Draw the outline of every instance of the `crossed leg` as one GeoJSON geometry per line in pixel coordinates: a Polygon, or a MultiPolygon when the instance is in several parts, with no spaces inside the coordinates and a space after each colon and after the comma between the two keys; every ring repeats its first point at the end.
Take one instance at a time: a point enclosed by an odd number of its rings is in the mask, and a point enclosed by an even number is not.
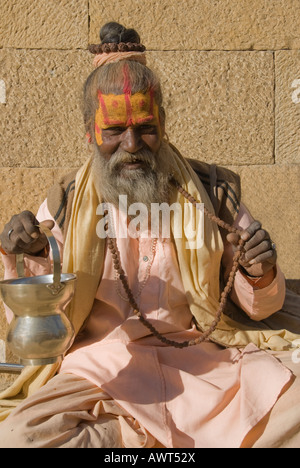
{"type": "Polygon", "coordinates": [[[0,423],[0,448],[88,448],[157,447],[156,440],[143,427],[104,392],[98,387],[86,380],[71,374],[59,374],[53,378],[37,392],[22,403],[9,415],[7,419],[0,423]]]}

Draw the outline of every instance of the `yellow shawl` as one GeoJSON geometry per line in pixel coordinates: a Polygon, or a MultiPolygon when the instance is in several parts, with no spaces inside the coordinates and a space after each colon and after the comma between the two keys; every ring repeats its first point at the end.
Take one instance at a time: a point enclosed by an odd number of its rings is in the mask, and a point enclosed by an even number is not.
{"type": "MultiPolygon", "coordinates": [[[[96,227],[99,219],[96,215],[96,210],[99,203],[91,170],[91,159],[89,159],[77,173],[72,211],[64,248],[63,272],[71,272],[76,274],[78,278],[75,296],[69,308],[68,314],[77,334],[91,310],[102,273],[105,251],[105,241],[96,236],[96,227]]],[[[191,311],[201,330],[207,329],[213,320],[218,306],[219,294],[219,271],[221,258],[223,251],[223,244],[217,225],[206,218],[204,222],[204,234],[199,228],[197,233],[198,249],[189,248],[190,239],[185,236],[185,227],[196,219],[196,210],[178,191],[173,190],[171,203],[180,203],[184,215],[182,219],[183,226],[181,238],[173,236],[183,283],[191,311]]],[[[254,330],[235,322],[225,315],[212,335],[212,340],[222,345],[242,347],[251,342],[263,349],[281,350],[290,348],[292,341],[300,337],[284,330],[254,330]]],[[[41,387],[58,371],[60,363],[51,365],[31,367],[26,367],[12,386],[0,394],[0,421],[4,419],[18,403],[41,387]]],[[[164,142],[164,156],[168,159],[175,177],[184,188],[196,199],[205,204],[208,209],[213,212],[213,208],[208,195],[199,179],[185,159],[164,142]]],[[[177,220],[173,215],[172,222],[172,232],[178,229],[177,220]]]]}

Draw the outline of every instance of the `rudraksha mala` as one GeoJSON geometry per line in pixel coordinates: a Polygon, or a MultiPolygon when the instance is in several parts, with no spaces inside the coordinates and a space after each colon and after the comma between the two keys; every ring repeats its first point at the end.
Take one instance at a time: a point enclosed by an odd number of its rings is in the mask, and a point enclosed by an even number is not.
{"type": "MultiPolygon", "coordinates": [[[[139,319],[151,332],[155,336],[163,343],[168,346],[172,346],[178,348],[183,348],[199,344],[207,339],[213,332],[216,328],[221,318],[226,306],[228,296],[232,288],[237,271],[239,267],[239,260],[242,253],[245,242],[241,237],[242,230],[240,231],[211,213],[204,207],[204,214],[212,221],[222,228],[232,233],[237,233],[240,237],[238,245],[233,258],[233,264],[232,269],[229,275],[227,283],[221,295],[218,309],[215,318],[208,329],[202,333],[200,337],[198,338],[181,342],[170,340],[160,334],[152,324],[144,317],[140,311],[130,288],[124,271],[121,266],[119,253],[116,241],[117,240],[107,236],[108,247],[112,255],[113,262],[115,271],[117,272],[134,313],[139,319]]],[[[198,201],[184,189],[173,177],[169,180],[185,198],[196,207],[198,201]]],[[[106,223],[105,229],[108,230],[108,224],[106,223]]],[[[105,211],[104,215],[107,215],[109,211],[105,211]]]]}
{"type": "Polygon", "coordinates": [[[122,42],[118,43],[113,43],[95,44],[91,44],[88,46],[88,50],[93,54],[97,55],[98,54],[106,53],[121,52],[131,52],[129,51],[138,52],[143,52],[147,49],[146,48],[145,46],[139,43],[125,42],[122,42]]]}

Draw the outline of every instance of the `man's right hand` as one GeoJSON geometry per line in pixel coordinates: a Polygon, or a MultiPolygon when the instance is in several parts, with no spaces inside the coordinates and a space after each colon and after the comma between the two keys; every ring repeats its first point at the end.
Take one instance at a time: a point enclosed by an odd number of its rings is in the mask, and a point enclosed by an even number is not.
{"type": "MultiPolygon", "coordinates": [[[[11,219],[5,226],[2,233],[0,235],[1,246],[7,254],[18,254],[23,253],[35,256],[42,252],[48,243],[47,237],[40,230],[37,226],[39,223],[32,212],[28,211],[24,211],[17,215],[14,215],[11,219]]],[[[51,230],[54,226],[54,223],[51,219],[40,223],[51,230]]]]}

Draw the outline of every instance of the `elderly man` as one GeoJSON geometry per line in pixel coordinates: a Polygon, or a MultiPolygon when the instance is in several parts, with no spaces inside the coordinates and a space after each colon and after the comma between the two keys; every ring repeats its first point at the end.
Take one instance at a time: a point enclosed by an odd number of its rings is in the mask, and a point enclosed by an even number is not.
{"type": "MultiPolygon", "coordinates": [[[[239,178],[228,170],[185,158],[165,139],[165,117],[159,80],[146,65],[145,50],[136,31],[109,22],[100,32],[101,44],[90,48],[95,55],[95,70],[87,79],[84,89],[84,119],[93,154],[79,171],[68,175],[50,190],[36,217],[31,212],[23,212],[9,220],[0,237],[7,278],[15,276],[15,253],[25,253],[27,273],[32,275],[49,273],[51,266],[47,239],[37,226],[41,221],[51,228],[60,248],[64,271],[77,273],[78,282],[74,299],[68,311],[77,336],[61,363],[23,371],[19,383],[0,396],[3,409],[0,427],[0,447],[225,447],[284,446],[285,440],[275,424],[299,401],[291,353],[282,351],[291,347],[300,329],[297,316],[292,330],[272,329],[272,319],[279,320],[285,297],[284,278],[276,261],[276,250],[268,234],[240,202],[239,178]],[[156,210],[158,206],[173,207],[168,218],[156,210]],[[28,398],[20,402],[22,392],[28,398]],[[220,298],[220,285],[224,290],[220,298]]],[[[291,445],[299,443],[297,423],[289,427],[291,445]]],[[[6,309],[8,320],[12,319],[11,311],[6,309]]]]}

